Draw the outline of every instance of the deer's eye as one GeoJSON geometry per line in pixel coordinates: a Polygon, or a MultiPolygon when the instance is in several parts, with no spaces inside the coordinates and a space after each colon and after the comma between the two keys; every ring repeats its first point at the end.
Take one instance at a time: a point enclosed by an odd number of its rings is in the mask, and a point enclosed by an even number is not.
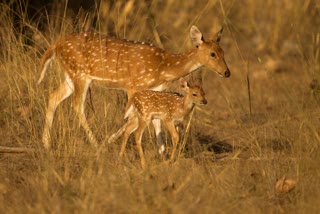
{"type": "Polygon", "coordinates": [[[192,95],[195,97],[198,95],[194,93],[192,95]]]}
{"type": "Polygon", "coordinates": [[[215,52],[211,52],[210,55],[212,57],[216,57],[216,53],[215,52]]]}

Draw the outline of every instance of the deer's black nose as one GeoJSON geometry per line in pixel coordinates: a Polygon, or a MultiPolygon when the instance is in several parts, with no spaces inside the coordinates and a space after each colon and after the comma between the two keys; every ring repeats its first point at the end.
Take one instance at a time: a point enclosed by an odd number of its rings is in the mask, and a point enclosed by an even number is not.
{"type": "Polygon", "coordinates": [[[224,75],[226,78],[230,77],[231,73],[229,69],[227,69],[224,74],[224,75]]]}
{"type": "Polygon", "coordinates": [[[207,100],[205,98],[202,102],[202,104],[205,104],[203,105],[207,104],[207,100]]]}

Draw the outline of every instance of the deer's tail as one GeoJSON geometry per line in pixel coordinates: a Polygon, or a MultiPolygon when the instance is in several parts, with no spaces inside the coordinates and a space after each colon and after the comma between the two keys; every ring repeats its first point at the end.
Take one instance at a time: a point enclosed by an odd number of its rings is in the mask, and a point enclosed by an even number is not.
{"type": "Polygon", "coordinates": [[[48,66],[53,59],[54,59],[56,54],[55,53],[55,47],[49,47],[44,54],[41,60],[40,71],[41,69],[41,74],[39,80],[38,78],[37,84],[40,84],[44,77],[46,73],[48,66]]]}

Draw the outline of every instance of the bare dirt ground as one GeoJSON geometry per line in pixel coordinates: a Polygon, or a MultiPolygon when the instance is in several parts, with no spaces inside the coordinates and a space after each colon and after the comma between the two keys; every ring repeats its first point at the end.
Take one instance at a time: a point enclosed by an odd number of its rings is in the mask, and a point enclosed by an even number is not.
{"type": "MultiPolygon", "coordinates": [[[[71,31],[70,26],[76,29],[71,11],[60,12],[58,5],[44,20],[48,20],[46,30],[40,29],[39,19],[29,17],[21,10],[13,10],[10,4],[0,4],[3,26],[0,31],[1,60],[0,125],[0,213],[79,213],[97,212],[106,213],[318,213],[320,196],[319,111],[320,33],[320,5],[315,1],[294,2],[290,1],[212,1],[155,1],[151,3],[136,1],[101,3],[98,11],[89,14],[99,14],[100,19],[95,26],[96,30],[132,39],[151,42],[171,52],[182,53],[192,48],[189,36],[190,25],[196,24],[207,39],[224,24],[225,28],[221,43],[227,63],[232,73],[230,78],[225,79],[206,69],[197,71],[187,78],[202,76],[208,102],[206,106],[197,107],[192,117],[190,131],[183,137],[187,144],[180,151],[178,160],[172,165],[158,157],[152,126],[145,132],[143,143],[148,165],[147,170],[142,170],[132,138],[128,144],[126,157],[121,162],[117,161],[121,140],[109,145],[105,144],[108,137],[122,125],[126,99],[125,92],[104,88],[93,84],[86,103],[86,112],[91,127],[101,143],[101,147],[97,149],[91,147],[70,105],[72,98],[64,102],[57,110],[52,132],[53,150],[45,151],[42,147],[41,138],[48,95],[60,82],[62,72],[54,62],[43,83],[37,87],[36,82],[40,74],[38,69],[40,57],[48,44],[60,35],[71,31]],[[9,151],[4,147],[26,149],[22,151],[9,151]]],[[[165,132],[168,148],[170,148],[170,136],[165,132]]],[[[177,85],[172,82],[172,91],[177,85]]]]}

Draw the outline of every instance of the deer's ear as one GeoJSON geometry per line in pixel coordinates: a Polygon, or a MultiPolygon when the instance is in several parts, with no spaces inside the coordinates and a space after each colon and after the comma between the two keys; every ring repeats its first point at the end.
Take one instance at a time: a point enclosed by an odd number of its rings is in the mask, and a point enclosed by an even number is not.
{"type": "Polygon", "coordinates": [[[195,86],[202,87],[202,79],[200,78],[198,78],[194,83],[193,85],[195,86]]]}
{"type": "Polygon", "coordinates": [[[220,42],[223,31],[223,27],[222,27],[219,32],[216,33],[213,38],[213,41],[219,43],[220,42]]]}
{"type": "Polygon", "coordinates": [[[180,84],[181,88],[185,89],[188,88],[188,83],[184,78],[180,78],[180,84]]]}
{"type": "Polygon", "coordinates": [[[190,36],[193,43],[197,48],[201,45],[204,41],[201,31],[195,26],[192,26],[190,30],[190,36]]]}

